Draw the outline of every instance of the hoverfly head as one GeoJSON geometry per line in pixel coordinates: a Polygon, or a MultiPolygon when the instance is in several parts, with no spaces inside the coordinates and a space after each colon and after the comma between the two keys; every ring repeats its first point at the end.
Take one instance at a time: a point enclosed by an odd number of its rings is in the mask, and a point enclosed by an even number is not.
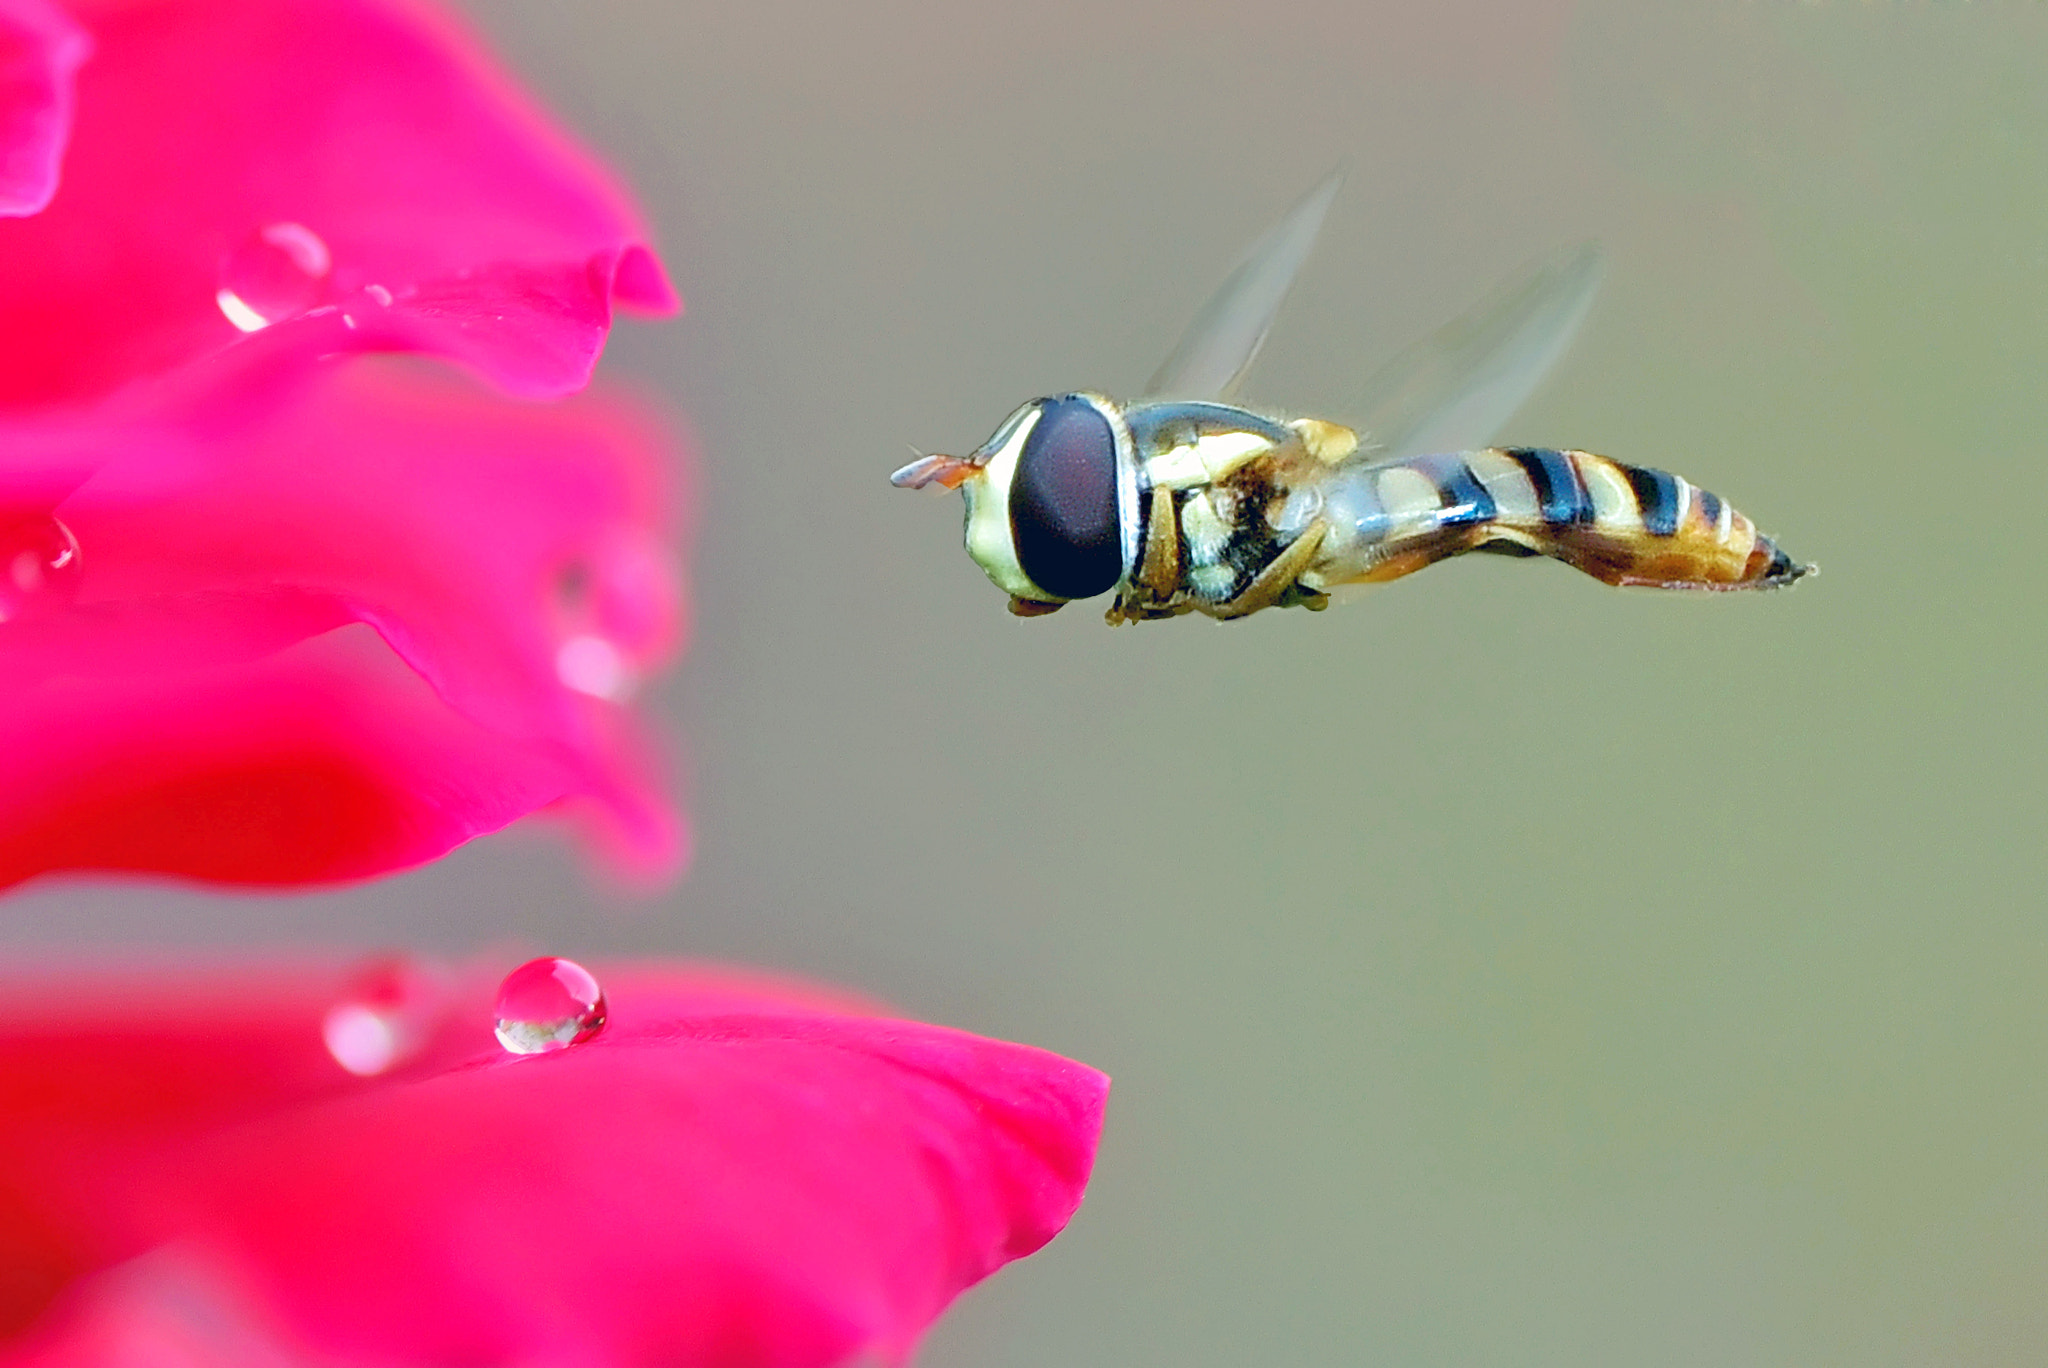
{"type": "Polygon", "coordinates": [[[891,480],[899,486],[961,488],[966,500],[965,542],[971,558],[1030,615],[1052,611],[1066,601],[1102,594],[1116,584],[1124,572],[1118,441],[1105,401],[1088,395],[1072,394],[1035,400],[1014,411],[987,442],[966,458],[925,456],[898,471],[891,480]]]}

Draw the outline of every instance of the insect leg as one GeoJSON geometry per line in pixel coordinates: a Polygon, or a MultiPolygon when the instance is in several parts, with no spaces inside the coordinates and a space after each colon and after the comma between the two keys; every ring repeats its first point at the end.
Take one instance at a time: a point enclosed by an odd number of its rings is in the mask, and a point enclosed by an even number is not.
{"type": "MultiPolygon", "coordinates": [[[[1328,525],[1320,519],[1312,523],[1283,551],[1264,567],[1246,588],[1235,597],[1206,610],[1219,620],[1241,617],[1276,604],[1296,585],[1302,574],[1312,563],[1328,531],[1328,525]]],[[[1305,601],[1312,606],[1320,606],[1312,599],[1305,601]]]]}

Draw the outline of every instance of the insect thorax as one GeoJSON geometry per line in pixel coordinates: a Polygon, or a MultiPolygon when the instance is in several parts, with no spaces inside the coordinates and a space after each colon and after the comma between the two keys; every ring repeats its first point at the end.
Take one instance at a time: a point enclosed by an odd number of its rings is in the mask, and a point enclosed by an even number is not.
{"type": "Polygon", "coordinates": [[[1234,406],[1211,403],[1147,403],[1124,410],[1137,460],[1138,520],[1137,551],[1122,586],[1112,620],[1155,618],[1197,611],[1228,617],[1275,605],[1321,606],[1323,596],[1298,588],[1291,574],[1275,575],[1321,509],[1320,481],[1329,464],[1356,449],[1356,437],[1346,429],[1315,422],[1284,423],[1234,406]]]}

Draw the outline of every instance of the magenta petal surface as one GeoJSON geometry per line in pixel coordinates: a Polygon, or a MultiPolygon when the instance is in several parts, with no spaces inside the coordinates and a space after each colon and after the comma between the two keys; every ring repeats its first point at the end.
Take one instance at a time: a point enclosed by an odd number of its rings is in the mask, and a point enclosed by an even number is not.
{"type": "Polygon", "coordinates": [[[0,0],[0,218],[32,215],[44,209],[56,191],[65,147],[71,132],[74,74],[92,47],[84,32],[49,0],[0,0]]]}
{"type": "MultiPolygon", "coordinates": [[[[604,169],[541,114],[455,25],[426,9],[394,0],[82,0],[70,9],[92,34],[95,56],[79,75],[76,115],[61,193],[42,214],[0,223],[0,408],[83,401],[234,345],[253,320],[220,298],[241,289],[306,356],[342,349],[408,348],[448,355],[518,395],[562,395],[585,384],[618,303],[661,313],[679,307],[636,209],[604,169]]],[[[11,14],[26,0],[0,0],[0,33],[11,14]]]]}
{"type": "MultiPolygon", "coordinates": [[[[390,1079],[309,1088],[273,1045],[283,1034],[242,1023],[236,1038],[263,1084],[236,1106],[222,1098],[218,1071],[181,1080],[198,1101],[158,1100],[120,1126],[42,1105],[21,1148],[14,1225],[46,1234],[27,1249],[69,1247],[79,1273],[157,1251],[175,1279],[196,1277],[251,1341],[292,1346],[296,1361],[327,1364],[705,1365],[709,1368],[827,1368],[864,1354],[899,1363],[929,1323],[964,1287],[1049,1240],[1077,1209],[1093,1160],[1108,1082],[1095,1071],[1042,1052],[926,1025],[851,1013],[684,968],[598,966],[613,1016],[602,1036],[555,1054],[515,1057],[491,1051],[390,1079]]],[[[13,1362],[86,1364],[127,1318],[161,1316],[161,1276],[129,1277],[62,1301],[13,1362]]],[[[74,1091],[123,1072],[118,1039],[73,1062],[62,1086],[74,1091]]],[[[37,1066],[13,1049],[0,1081],[18,1093],[37,1066]]],[[[455,1013],[485,1031],[480,1001],[455,1013]]]]}
{"type": "Polygon", "coordinates": [[[280,884],[359,878],[418,863],[540,808],[577,816],[628,875],[671,872],[682,857],[681,828],[649,767],[653,748],[627,699],[675,650],[681,630],[669,440],[651,417],[614,399],[539,406],[504,400],[428,367],[360,360],[303,366],[222,367],[75,421],[17,425],[0,514],[54,514],[75,534],[83,560],[74,598],[0,629],[0,885],[65,868],[153,871],[226,882],[280,884]]]}

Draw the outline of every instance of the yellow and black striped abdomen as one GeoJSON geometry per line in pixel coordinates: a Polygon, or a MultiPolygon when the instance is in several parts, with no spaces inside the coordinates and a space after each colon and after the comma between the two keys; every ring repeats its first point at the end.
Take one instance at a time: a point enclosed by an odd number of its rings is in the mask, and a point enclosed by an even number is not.
{"type": "Polygon", "coordinates": [[[1795,562],[1726,501],[1668,472],[1619,463],[1587,452],[1536,448],[1492,448],[1335,470],[1326,509],[1331,525],[1324,552],[1311,573],[1316,586],[1396,578],[1444,557],[1472,550],[1554,557],[1610,584],[1715,590],[1770,588],[1789,584],[1811,568],[1795,562]]]}

